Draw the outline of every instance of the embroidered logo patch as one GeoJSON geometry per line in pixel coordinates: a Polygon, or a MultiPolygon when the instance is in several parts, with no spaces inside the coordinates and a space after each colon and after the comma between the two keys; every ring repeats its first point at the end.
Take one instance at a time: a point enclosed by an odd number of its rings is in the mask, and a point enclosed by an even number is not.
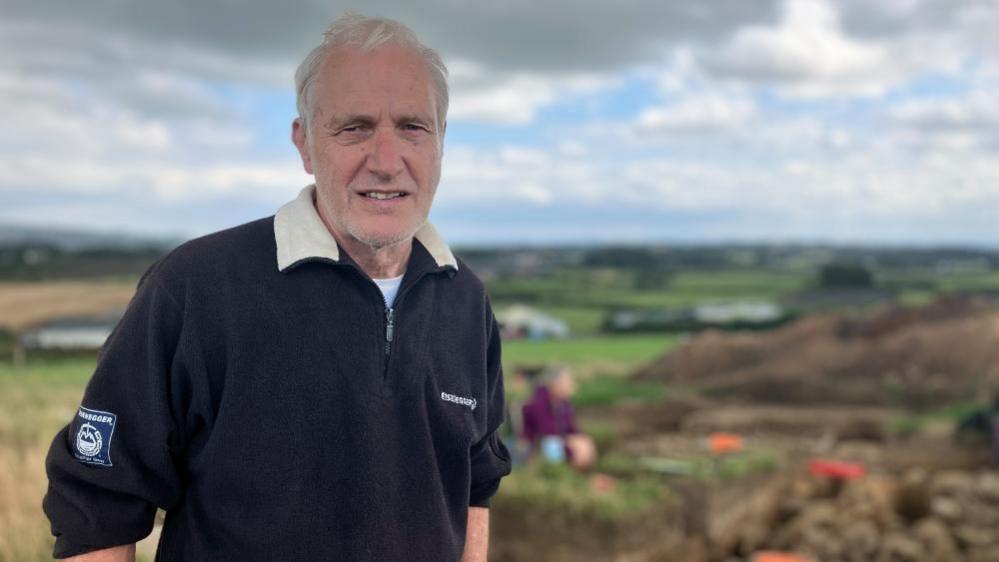
{"type": "Polygon", "coordinates": [[[477,405],[477,399],[458,396],[445,392],[441,392],[441,399],[445,401],[468,407],[474,411],[477,405]]]}
{"type": "Polygon", "coordinates": [[[77,414],[79,425],[74,440],[74,455],[79,461],[100,466],[111,467],[110,451],[111,441],[116,423],[116,415],[112,413],[88,409],[81,406],[77,414]]]}

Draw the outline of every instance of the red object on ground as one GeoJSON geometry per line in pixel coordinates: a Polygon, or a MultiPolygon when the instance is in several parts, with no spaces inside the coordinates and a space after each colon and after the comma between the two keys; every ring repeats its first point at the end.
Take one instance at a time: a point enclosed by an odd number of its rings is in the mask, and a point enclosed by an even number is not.
{"type": "Polygon", "coordinates": [[[866,475],[866,467],[859,463],[853,463],[838,461],[816,459],[809,462],[809,472],[814,475],[840,480],[850,480],[860,478],[866,475]]]}
{"type": "Polygon", "coordinates": [[[716,455],[739,452],[743,449],[743,441],[741,437],[737,435],[729,433],[718,432],[710,435],[708,440],[710,452],[716,455]]]}
{"type": "Polygon", "coordinates": [[[754,554],[752,558],[752,562],[814,562],[812,559],[794,554],[775,551],[762,551],[754,554]]]}

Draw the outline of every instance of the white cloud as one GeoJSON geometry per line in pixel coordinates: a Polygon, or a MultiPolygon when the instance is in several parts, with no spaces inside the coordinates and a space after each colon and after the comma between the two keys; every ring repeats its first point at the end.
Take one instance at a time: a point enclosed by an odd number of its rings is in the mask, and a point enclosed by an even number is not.
{"type": "Polygon", "coordinates": [[[785,0],[781,19],[774,25],[749,25],[740,30],[719,51],[701,50],[697,56],[708,72],[721,79],[733,79],[749,83],[773,85],[782,95],[808,98],[857,96],[879,96],[926,71],[956,73],[966,54],[954,30],[898,30],[878,36],[863,37],[850,35],[844,28],[841,19],[842,6],[829,0],[785,0]]]}
{"type": "Polygon", "coordinates": [[[691,137],[675,136],[650,155],[648,139],[626,135],[624,128],[610,138],[589,130],[576,134],[570,151],[561,147],[521,149],[510,147],[494,150],[460,148],[450,151],[445,161],[443,206],[453,209],[475,202],[497,207],[521,205],[549,207],[554,218],[560,206],[660,212],[666,216],[677,213],[746,217],[767,216],[770,222],[754,224],[758,237],[773,236],[792,224],[794,234],[823,240],[832,235],[861,239],[864,233],[899,231],[921,240],[941,239],[942,235],[927,228],[913,230],[913,225],[948,222],[951,236],[963,223],[982,225],[981,211],[999,203],[999,160],[979,146],[964,146],[944,153],[904,142],[905,131],[887,129],[876,135],[856,135],[814,119],[803,118],[781,121],[757,120],[752,127],[721,129],[703,143],[724,146],[722,154],[698,159],[675,155],[682,150],[691,150],[691,137]]]}
{"type": "Polygon", "coordinates": [[[464,59],[458,59],[449,65],[450,77],[450,105],[448,113],[449,120],[468,120],[488,123],[511,124],[525,124],[533,121],[537,111],[558,101],[564,101],[572,97],[608,89],[617,84],[618,80],[610,77],[584,74],[577,74],[555,77],[523,72],[494,76],[481,65],[464,59]]]}
{"type": "Polygon", "coordinates": [[[500,84],[479,87],[455,88],[451,94],[451,102],[448,113],[448,120],[470,120],[495,123],[520,124],[531,122],[538,108],[549,104],[555,99],[556,89],[551,82],[540,77],[524,76],[516,76],[500,84]]]}
{"type": "Polygon", "coordinates": [[[708,92],[700,94],[695,93],[670,105],[645,109],[638,117],[636,125],[640,131],[669,133],[674,132],[712,132],[742,126],[757,117],[757,109],[753,100],[743,97],[724,96],[708,92]]]}
{"type": "Polygon", "coordinates": [[[999,125],[999,91],[991,90],[972,91],[969,95],[956,98],[919,99],[903,102],[891,108],[888,113],[895,122],[902,125],[929,131],[980,130],[984,129],[994,131],[999,125]]]}
{"type": "MultiPolygon", "coordinates": [[[[0,67],[0,85],[14,86],[0,88],[0,106],[6,108],[5,127],[0,128],[0,195],[33,189],[54,194],[110,198],[140,192],[162,202],[211,198],[239,192],[244,198],[282,201],[289,185],[303,185],[308,177],[301,173],[297,162],[279,159],[270,162],[254,158],[247,150],[253,139],[247,128],[224,117],[220,121],[193,115],[171,120],[134,111],[133,106],[119,98],[94,96],[88,90],[73,89],[60,79],[32,78],[21,81],[17,75],[0,67]]],[[[152,87],[161,86],[178,95],[185,92],[191,97],[210,97],[198,87],[161,76],[148,75],[139,80],[152,87]]]]}
{"type": "Polygon", "coordinates": [[[884,70],[893,66],[887,50],[879,44],[851,39],[843,34],[834,6],[820,0],[787,0],[781,21],[775,27],[753,26],[741,29],[719,53],[703,55],[702,60],[710,68],[721,74],[751,79],[762,79],[790,85],[795,93],[820,95],[835,91],[869,94],[883,91],[885,84],[884,70]]]}

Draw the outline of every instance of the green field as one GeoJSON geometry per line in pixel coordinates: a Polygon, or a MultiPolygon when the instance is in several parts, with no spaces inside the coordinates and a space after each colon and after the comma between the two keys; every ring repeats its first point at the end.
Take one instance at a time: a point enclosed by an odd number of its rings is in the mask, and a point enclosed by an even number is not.
{"type": "Polygon", "coordinates": [[[647,363],[661,356],[676,343],[678,336],[658,334],[622,335],[585,337],[562,340],[520,340],[503,342],[503,364],[508,371],[519,366],[536,366],[562,362],[587,374],[607,371],[618,373],[632,369],[647,363]]]}
{"type": "Polygon", "coordinates": [[[690,305],[707,300],[718,300],[756,298],[763,299],[775,298],[784,293],[807,287],[812,277],[799,273],[790,273],[761,270],[697,271],[677,272],[659,287],[635,289],[631,272],[611,271],[567,270],[551,277],[531,279],[499,280],[491,282],[488,288],[494,303],[519,302],[531,305],[591,309],[626,307],[690,305]]]}

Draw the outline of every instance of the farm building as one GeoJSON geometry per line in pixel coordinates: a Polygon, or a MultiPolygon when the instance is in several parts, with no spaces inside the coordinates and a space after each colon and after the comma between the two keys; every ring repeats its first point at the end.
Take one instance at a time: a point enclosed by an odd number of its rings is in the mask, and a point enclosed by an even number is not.
{"type": "Polygon", "coordinates": [[[0,289],[0,334],[6,334],[4,341],[9,341],[10,349],[0,349],[0,357],[11,356],[15,364],[24,365],[27,349],[98,349],[111,331],[135,292],[135,284],[131,282],[95,282],[50,282],[4,283],[0,289]]]}
{"type": "Polygon", "coordinates": [[[740,301],[699,304],[691,307],[653,309],[655,308],[618,310],[610,313],[605,321],[605,330],[613,332],[642,331],[661,331],[674,332],[695,331],[707,328],[736,329],[764,329],[774,327],[788,320],[789,316],[782,306],[773,301],[740,301]]]}
{"type": "Polygon", "coordinates": [[[568,326],[564,321],[527,306],[514,305],[496,313],[497,320],[500,324],[502,337],[506,339],[517,339],[521,338],[532,339],[559,339],[568,337],[570,333],[568,326]]]}
{"type": "Polygon", "coordinates": [[[121,317],[121,312],[117,312],[98,317],[73,317],[56,319],[30,329],[21,334],[21,342],[25,350],[52,350],[63,351],[86,350],[97,350],[101,348],[121,317]]]}

